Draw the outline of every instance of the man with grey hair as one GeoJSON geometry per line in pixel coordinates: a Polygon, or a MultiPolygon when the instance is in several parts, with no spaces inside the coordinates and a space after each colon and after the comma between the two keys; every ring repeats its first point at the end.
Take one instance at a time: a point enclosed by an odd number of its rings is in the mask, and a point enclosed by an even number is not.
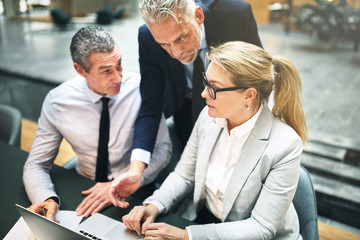
{"type": "Polygon", "coordinates": [[[208,47],[229,41],[236,40],[243,41],[262,46],[258,35],[257,26],[250,5],[242,0],[142,0],[140,4],[140,12],[147,25],[140,26],[138,35],[139,49],[139,59],[141,75],[141,89],[142,103],[135,126],[133,149],[141,150],[144,158],[150,158],[153,148],[162,113],[164,113],[166,118],[173,116],[177,134],[184,148],[199,113],[205,105],[204,99],[200,98],[203,87],[201,77],[208,63],[206,56],[208,47]]]}
{"type": "Polygon", "coordinates": [[[140,78],[138,74],[123,71],[121,62],[122,58],[120,51],[113,38],[109,33],[100,27],[94,26],[89,26],[81,29],[73,36],[70,49],[75,69],[80,76],[67,81],[49,92],[44,101],[35,138],[28,158],[24,167],[23,180],[27,194],[32,204],[29,209],[43,215],[42,209],[46,208],[46,217],[53,219],[59,208],[60,200],[55,191],[49,173],[51,167],[58,152],[60,144],[63,138],[67,140],[75,152],[78,159],[76,169],[80,175],[99,181],[91,188],[81,193],[86,196],[76,210],[78,215],[88,216],[100,211],[111,204],[108,194],[112,179],[122,175],[121,187],[126,197],[134,192],[141,186],[152,182],[169,161],[171,153],[171,144],[166,124],[163,116],[157,135],[155,149],[150,162],[142,162],[132,155],[133,128],[141,102],[141,98],[139,90],[140,78]],[[107,138],[104,139],[103,122],[107,122],[107,138]],[[133,177],[140,178],[140,182],[132,182],[133,177]]]}

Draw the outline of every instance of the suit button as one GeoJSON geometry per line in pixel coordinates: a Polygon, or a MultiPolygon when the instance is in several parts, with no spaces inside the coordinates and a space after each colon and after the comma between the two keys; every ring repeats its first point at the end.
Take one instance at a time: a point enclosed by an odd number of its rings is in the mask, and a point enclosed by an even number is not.
{"type": "Polygon", "coordinates": [[[221,199],[219,200],[224,201],[224,197],[222,193],[218,191],[217,194],[218,199],[221,199]]]}

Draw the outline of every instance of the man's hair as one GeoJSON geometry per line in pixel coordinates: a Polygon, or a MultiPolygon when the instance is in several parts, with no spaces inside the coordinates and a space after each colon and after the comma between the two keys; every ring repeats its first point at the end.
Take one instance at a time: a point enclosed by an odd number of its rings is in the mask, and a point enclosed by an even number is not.
{"type": "Polygon", "coordinates": [[[71,56],[74,63],[78,63],[87,73],[91,67],[90,58],[91,53],[104,52],[110,52],[114,49],[115,45],[114,39],[109,32],[98,26],[88,26],[82,28],[73,36],[70,47],[71,56]]]}
{"type": "Polygon", "coordinates": [[[195,11],[196,5],[194,0],[141,0],[139,6],[139,10],[141,15],[145,22],[156,23],[161,23],[165,19],[169,17],[173,18],[176,23],[181,23],[183,19],[185,21],[190,21],[195,15],[195,11]]]}

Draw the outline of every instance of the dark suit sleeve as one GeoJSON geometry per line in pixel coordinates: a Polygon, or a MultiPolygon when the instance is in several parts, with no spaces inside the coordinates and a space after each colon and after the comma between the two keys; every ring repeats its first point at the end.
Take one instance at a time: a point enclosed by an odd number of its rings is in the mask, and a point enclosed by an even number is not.
{"type": "Polygon", "coordinates": [[[262,47],[262,45],[258,33],[257,25],[251,8],[250,4],[242,0],[203,0],[200,4],[204,11],[205,15],[205,28],[208,45],[215,45],[230,41],[244,41],[262,47]]]}
{"type": "Polygon", "coordinates": [[[262,45],[258,33],[257,25],[253,14],[251,6],[249,3],[242,0],[224,0],[220,1],[217,1],[217,8],[222,11],[223,11],[223,15],[227,16],[226,18],[228,22],[223,25],[226,31],[234,31],[230,36],[233,34],[236,36],[234,40],[238,40],[247,42],[262,47],[262,45]]]}
{"type": "Polygon", "coordinates": [[[248,33],[249,33],[248,37],[247,42],[254,44],[260,47],[263,47],[259,37],[258,32],[257,25],[255,19],[253,15],[252,9],[250,5],[248,5],[247,10],[248,8],[247,12],[249,13],[248,16],[247,24],[246,28],[248,33]]]}
{"type": "Polygon", "coordinates": [[[145,26],[139,28],[138,40],[139,44],[139,59],[141,78],[140,89],[142,100],[141,105],[135,125],[134,134],[133,149],[138,148],[151,152],[153,151],[160,122],[162,111],[165,79],[159,66],[153,60],[156,56],[156,51],[153,49],[159,46],[150,46],[153,42],[151,34],[145,26]]]}

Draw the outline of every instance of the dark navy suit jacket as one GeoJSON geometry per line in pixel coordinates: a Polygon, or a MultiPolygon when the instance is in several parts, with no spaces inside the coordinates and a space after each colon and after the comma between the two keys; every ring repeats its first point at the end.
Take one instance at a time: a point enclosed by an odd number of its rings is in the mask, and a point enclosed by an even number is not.
{"type": "MultiPolygon", "coordinates": [[[[152,152],[155,142],[161,115],[164,111],[165,117],[169,117],[179,110],[184,100],[187,89],[187,83],[185,75],[184,65],[177,60],[172,58],[154,39],[146,25],[144,25],[139,28],[138,40],[139,44],[139,59],[141,78],[141,83],[140,88],[142,99],[141,107],[135,124],[133,148],[140,148],[152,152]]],[[[208,47],[229,41],[245,41],[262,47],[258,34],[257,27],[250,5],[242,0],[204,0],[195,2],[200,5],[205,15],[205,19],[204,24],[207,43],[208,47]]],[[[202,92],[192,92],[199,95],[202,92]]]]}

